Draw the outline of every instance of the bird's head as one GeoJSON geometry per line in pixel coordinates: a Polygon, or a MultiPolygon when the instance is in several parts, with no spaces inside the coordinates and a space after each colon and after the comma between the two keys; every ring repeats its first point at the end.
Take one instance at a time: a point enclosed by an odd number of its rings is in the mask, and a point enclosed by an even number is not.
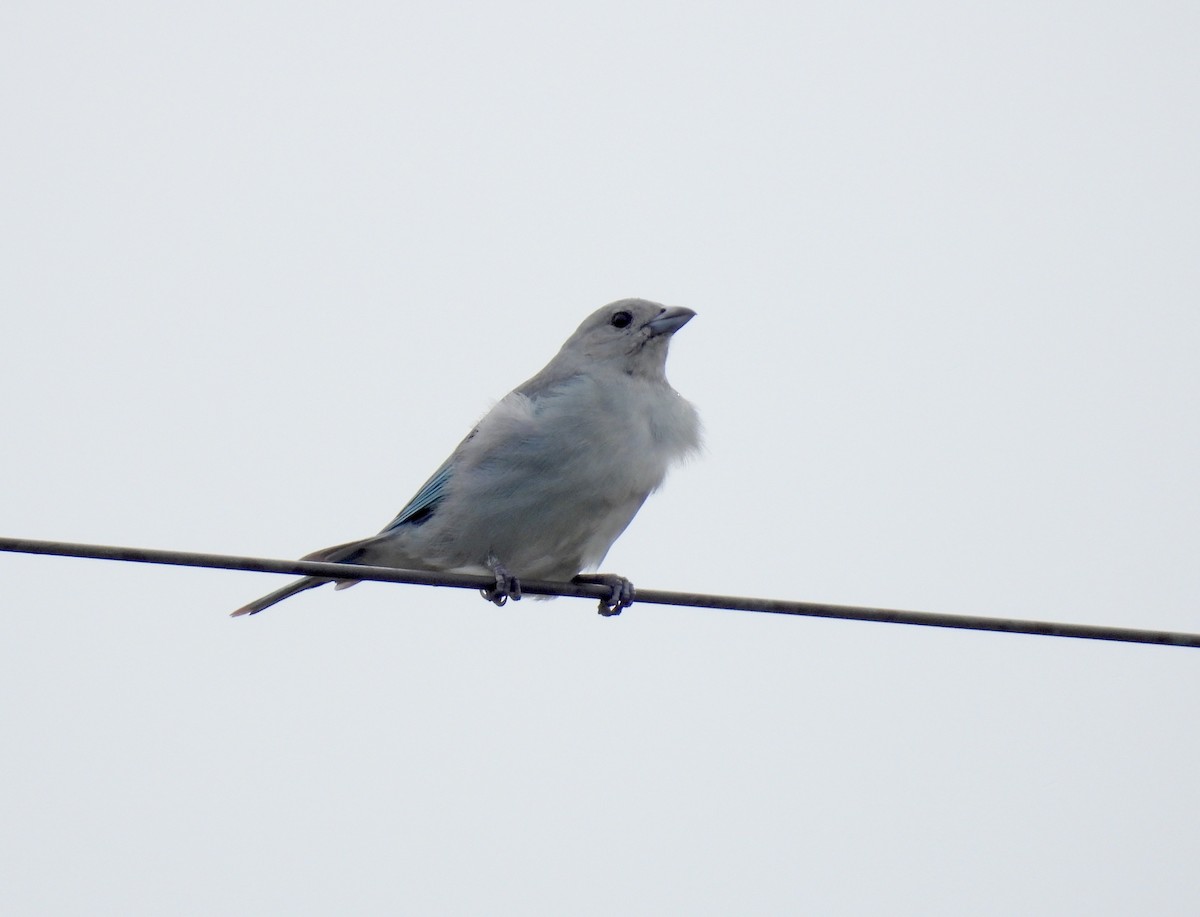
{"type": "Polygon", "coordinates": [[[603,307],[588,317],[564,344],[560,355],[585,364],[608,363],[619,367],[628,374],[665,379],[665,363],[669,341],[674,334],[695,315],[695,311],[681,307],[668,307],[647,300],[632,298],[617,301],[603,307]]]}

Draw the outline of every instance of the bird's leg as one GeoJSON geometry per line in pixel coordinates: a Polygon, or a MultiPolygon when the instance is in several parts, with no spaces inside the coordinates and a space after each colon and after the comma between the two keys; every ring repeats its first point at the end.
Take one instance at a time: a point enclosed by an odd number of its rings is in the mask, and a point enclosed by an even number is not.
{"type": "Polygon", "coordinates": [[[495,576],[495,587],[480,590],[482,596],[499,607],[504,606],[510,597],[513,601],[519,601],[522,596],[520,582],[495,556],[489,555],[486,562],[495,576]]]}
{"type": "Polygon", "coordinates": [[[635,590],[633,584],[626,578],[613,574],[580,574],[573,577],[572,582],[583,584],[595,584],[607,586],[612,590],[609,597],[600,600],[598,611],[602,616],[614,616],[619,614],[633,603],[635,590]]]}

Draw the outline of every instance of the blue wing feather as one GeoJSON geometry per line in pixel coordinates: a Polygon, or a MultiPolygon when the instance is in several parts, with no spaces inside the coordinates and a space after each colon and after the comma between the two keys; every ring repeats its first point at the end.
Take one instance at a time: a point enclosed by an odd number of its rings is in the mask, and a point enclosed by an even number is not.
{"type": "Polygon", "coordinates": [[[452,475],[452,466],[448,461],[429,479],[409,502],[382,531],[387,533],[402,525],[409,524],[419,525],[430,518],[438,505],[445,497],[445,488],[452,475]]]}

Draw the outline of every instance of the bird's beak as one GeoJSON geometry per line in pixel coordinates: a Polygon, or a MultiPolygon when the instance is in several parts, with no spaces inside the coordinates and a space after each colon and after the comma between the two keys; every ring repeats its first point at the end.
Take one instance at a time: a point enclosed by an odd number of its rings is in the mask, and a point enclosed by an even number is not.
{"type": "Polygon", "coordinates": [[[656,317],[648,322],[646,326],[650,329],[651,335],[673,334],[697,314],[693,310],[683,307],[670,307],[665,309],[656,317]]]}

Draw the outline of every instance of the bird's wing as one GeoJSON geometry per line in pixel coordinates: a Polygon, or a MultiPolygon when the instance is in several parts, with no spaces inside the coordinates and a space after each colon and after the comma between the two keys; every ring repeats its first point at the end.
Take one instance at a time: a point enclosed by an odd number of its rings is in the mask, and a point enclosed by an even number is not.
{"type": "Polygon", "coordinates": [[[446,485],[452,476],[454,455],[450,457],[421,488],[413,498],[404,506],[393,520],[382,530],[381,534],[389,532],[404,524],[419,524],[431,517],[437,506],[444,498],[446,485]]]}
{"type": "Polygon", "coordinates": [[[527,395],[518,388],[495,405],[410,501],[379,534],[386,534],[403,525],[418,525],[428,520],[446,497],[446,488],[456,468],[466,452],[485,455],[510,453],[516,443],[528,441],[537,411],[536,402],[579,377],[565,374],[553,384],[541,384],[533,395],[527,395]]]}

